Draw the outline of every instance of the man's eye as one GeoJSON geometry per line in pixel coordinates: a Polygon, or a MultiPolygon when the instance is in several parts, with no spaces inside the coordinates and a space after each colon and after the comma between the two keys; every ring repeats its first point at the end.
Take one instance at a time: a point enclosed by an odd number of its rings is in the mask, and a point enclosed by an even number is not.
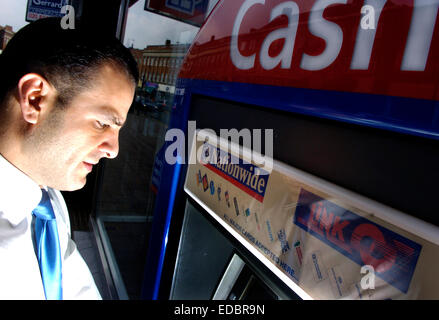
{"type": "Polygon", "coordinates": [[[104,129],[108,127],[109,127],[109,125],[102,122],[98,120],[97,119],[96,124],[99,129],[104,129]]]}

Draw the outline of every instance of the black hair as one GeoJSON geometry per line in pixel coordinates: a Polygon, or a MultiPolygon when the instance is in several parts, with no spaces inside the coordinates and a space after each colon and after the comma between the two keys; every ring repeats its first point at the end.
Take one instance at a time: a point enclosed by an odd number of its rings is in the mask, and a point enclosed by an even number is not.
{"type": "Polygon", "coordinates": [[[136,84],[139,76],[136,62],[129,50],[114,36],[81,27],[80,21],[75,22],[75,29],[62,29],[60,18],[46,18],[31,23],[19,30],[9,42],[0,57],[0,106],[4,103],[9,94],[15,89],[21,77],[28,73],[36,73],[42,76],[58,90],[58,105],[63,106],[67,105],[72,98],[87,87],[91,87],[97,69],[107,63],[126,74],[127,78],[136,84]]]}

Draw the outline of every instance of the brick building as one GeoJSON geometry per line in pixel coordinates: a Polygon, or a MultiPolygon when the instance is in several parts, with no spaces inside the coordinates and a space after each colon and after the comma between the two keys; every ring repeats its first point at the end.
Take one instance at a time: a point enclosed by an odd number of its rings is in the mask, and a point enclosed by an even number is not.
{"type": "Polygon", "coordinates": [[[8,25],[7,25],[4,27],[0,26],[0,52],[4,49],[9,41],[15,34],[13,31],[12,27],[8,25]]]}
{"type": "Polygon", "coordinates": [[[137,49],[131,48],[131,52],[138,62],[139,70],[139,78],[140,78],[138,86],[149,92],[156,90],[156,96],[160,99],[166,99],[166,96],[174,94],[175,88],[175,84],[177,76],[185,55],[189,48],[190,44],[171,44],[170,40],[167,40],[165,45],[154,45],[148,46],[144,49],[137,49]]]}

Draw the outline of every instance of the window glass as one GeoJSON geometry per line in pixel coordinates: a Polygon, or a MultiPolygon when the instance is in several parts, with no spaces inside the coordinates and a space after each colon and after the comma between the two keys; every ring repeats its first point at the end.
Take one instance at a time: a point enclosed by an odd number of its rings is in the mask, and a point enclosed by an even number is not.
{"type": "MultiPolygon", "coordinates": [[[[120,132],[118,158],[110,160],[101,160],[97,174],[95,169],[88,180],[97,180],[87,183],[94,200],[84,205],[84,197],[67,196],[63,193],[69,208],[73,231],[76,225],[87,225],[89,214],[94,214],[97,226],[97,232],[102,240],[104,252],[119,299],[136,299],[140,297],[149,231],[152,222],[156,195],[158,186],[153,183],[152,175],[156,153],[162,146],[165,133],[168,127],[174,98],[175,85],[181,63],[199,28],[196,26],[145,10],[145,0],[121,0],[121,4],[129,2],[129,6],[125,21],[119,21],[124,27],[124,33],[121,40],[130,50],[138,64],[139,76],[134,100],[127,117],[126,124],[120,132]],[[77,206],[79,211],[87,211],[86,216],[74,213],[77,206]],[[76,217],[82,218],[77,221],[76,217]]],[[[25,19],[28,0],[0,0],[0,53],[16,32],[28,23],[25,19]]],[[[81,8],[83,15],[87,14],[84,4],[91,0],[72,0],[75,8],[81,8]]],[[[208,4],[209,13],[218,0],[210,0],[208,4]]]]}
{"type": "MultiPolygon", "coordinates": [[[[135,99],[127,118],[126,124],[121,131],[119,140],[120,150],[118,158],[105,162],[97,197],[96,216],[103,235],[107,240],[107,255],[114,261],[112,273],[121,276],[121,287],[118,291],[120,295],[127,294],[124,298],[137,299],[140,295],[149,231],[153,218],[155,199],[158,186],[152,182],[155,156],[163,143],[165,133],[168,127],[174,96],[176,79],[183,59],[199,29],[195,26],[144,10],[146,0],[132,1],[128,11],[123,42],[139,60],[139,81],[137,86],[135,99]]],[[[210,1],[209,8],[210,10],[217,1],[210,1]]]]}

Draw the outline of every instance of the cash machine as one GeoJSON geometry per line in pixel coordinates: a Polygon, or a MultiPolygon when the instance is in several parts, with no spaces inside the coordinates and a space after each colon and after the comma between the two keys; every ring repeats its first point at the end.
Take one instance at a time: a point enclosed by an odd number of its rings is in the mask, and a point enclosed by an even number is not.
{"type": "Polygon", "coordinates": [[[253,0],[219,1],[200,30],[184,60],[177,84],[170,130],[164,145],[156,160],[160,162],[160,182],[146,264],[143,297],[154,299],[439,299],[439,281],[435,275],[439,254],[439,219],[437,201],[439,174],[439,93],[438,89],[439,45],[437,17],[439,1],[435,0],[315,0],[311,1],[253,0]]]}

